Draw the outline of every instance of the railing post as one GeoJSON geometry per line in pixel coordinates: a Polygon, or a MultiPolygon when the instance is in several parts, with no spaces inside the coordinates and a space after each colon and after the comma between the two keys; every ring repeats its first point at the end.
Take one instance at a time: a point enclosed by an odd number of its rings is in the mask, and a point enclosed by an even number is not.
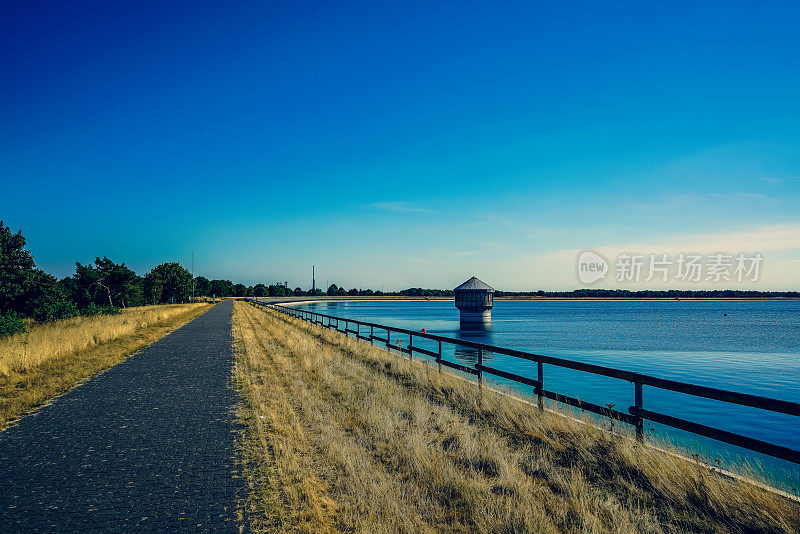
{"type": "Polygon", "coordinates": [[[374,346],[374,341],[373,337],[374,333],[374,327],[372,326],[370,326],[370,342],[371,346],[374,346]]]}
{"type": "Polygon", "coordinates": [[[543,398],[543,365],[541,361],[537,361],[537,377],[538,385],[536,389],[538,407],[540,411],[544,411],[543,398]]]}
{"type": "Polygon", "coordinates": [[[387,332],[386,343],[387,350],[389,350],[391,349],[390,338],[390,330],[387,329],[386,332],[387,332]]]}
{"type": "Polygon", "coordinates": [[[409,346],[408,344],[409,352],[409,359],[412,360],[413,360],[413,337],[410,333],[409,336],[409,346]]]}
{"type": "Polygon", "coordinates": [[[643,419],[641,414],[642,404],[642,384],[639,382],[635,382],[635,403],[634,403],[636,410],[636,439],[641,442],[645,441],[644,440],[644,424],[643,419]]]}
{"type": "Polygon", "coordinates": [[[347,320],[345,320],[345,328],[344,332],[347,338],[348,336],[349,338],[349,332],[348,334],[349,326],[349,321],[347,320]]]}
{"type": "Polygon", "coordinates": [[[441,374],[442,370],[442,362],[441,364],[442,358],[442,343],[440,339],[438,342],[438,353],[437,358],[438,370],[441,374]]]}

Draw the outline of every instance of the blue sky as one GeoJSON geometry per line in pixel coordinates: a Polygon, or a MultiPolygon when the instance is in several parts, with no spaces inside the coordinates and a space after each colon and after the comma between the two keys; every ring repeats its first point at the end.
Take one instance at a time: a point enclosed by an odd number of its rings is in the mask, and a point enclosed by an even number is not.
{"type": "Polygon", "coordinates": [[[796,23],[800,13],[798,3],[487,3],[141,2],[4,2],[0,19],[0,181],[0,217],[13,228],[22,228],[39,266],[62,277],[72,272],[74,263],[106,255],[143,273],[161,260],[189,262],[194,248],[197,273],[249,283],[286,280],[293,286],[309,286],[311,264],[317,264],[318,284],[333,282],[350,287],[452,287],[474,274],[503,289],[578,288],[573,261],[579,250],[594,249],[611,256],[620,251],[675,252],[685,243],[695,252],[764,252],[763,289],[797,289],[800,272],[800,52],[796,23]]]}

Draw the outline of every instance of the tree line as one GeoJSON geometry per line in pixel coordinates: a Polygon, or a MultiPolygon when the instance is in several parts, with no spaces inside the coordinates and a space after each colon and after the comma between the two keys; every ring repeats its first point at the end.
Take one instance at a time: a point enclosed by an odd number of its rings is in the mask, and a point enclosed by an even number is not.
{"type": "MultiPolygon", "coordinates": [[[[800,292],[796,291],[721,290],[635,290],[613,289],[580,289],[569,291],[522,291],[518,292],[495,290],[494,297],[530,297],[553,298],[588,298],[633,299],[669,299],[692,298],[719,298],[723,299],[738,298],[800,298],[800,292]]],[[[343,296],[394,296],[450,298],[454,296],[454,290],[449,290],[422,288],[410,288],[397,291],[374,291],[370,289],[353,289],[347,290],[332,283],[324,294],[320,289],[314,295],[343,296]]],[[[299,287],[293,295],[309,295],[311,292],[302,292],[299,287]]]]}
{"type": "Polygon", "coordinates": [[[571,291],[550,291],[520,292],[498,291],[495,296],[504,297],[532,297],[555,298],[607,298],[630,299],[670,299],[693,298],[717,298],[726,299],[735,298],[739,299],[758,298],[800,298],[800,291],[769,291],[747,290],[635,290],[613,289],[580,289],[571,291]]]}
{"type": "Polygon", "coordinates": [[[229,280],[210,280],[202,276],[193,277],[191,272],[177,262],[167,262],[157,265],[142,277],[124,264],[113,261],[105,256],[87,264],[75,263],[75,273],[60,280],[36,266],[33,256],[26,248],[26,240],[21,231],[14,232],[0,220],[0,337],[25,330],[26,319],[42,322],[84,315],[113,314],[123,308],[145,305],[188,302],[192,297],[273,296],[285,296],[295,293],[282,286],[258,284],[254,286],[235,284],[229,280]]]}
{"type": "MultiPolygon", "coordinates": [[[[300,296],[382,296],[453,297],[453,290],[414,288],[386,292],[379,290],[338,287],[334,282],[324,292],[320,289],[306,291],[299,287],[293,289],[280,284],[256,284],[251,286],[222,279],[211,279],[201,276],[195,276],[178,262],[167,262],[157,265],[141,277],[123,263],[118,263],[105,256],[87,264],[76,263],[74,275],[59,279],[37,268],[21,230],[15,233],[0,220],[0,336],[24,330],[26,318],[40,322],[77,316],[116,313],[121,308],[145,305],[188,302],[191,297],[277,297],[300,296]]],[[[800,298],[799,291],[705,290],[642,290],[581,289],[573,291],[495,292],[497,297],[602,298],[800,298]]]]}

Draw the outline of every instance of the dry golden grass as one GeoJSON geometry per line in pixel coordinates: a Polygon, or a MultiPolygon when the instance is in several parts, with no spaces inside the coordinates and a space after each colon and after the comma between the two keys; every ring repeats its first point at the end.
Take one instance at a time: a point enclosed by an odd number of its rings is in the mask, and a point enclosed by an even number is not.
{"type": "Polygon", "coordinates": [[[195,298],[195,302],[218,303],[229,298],[234,298],[232,297],[216,297],[200,296],[196,296],[195,298]]]}
{"type": "Polygon", "coordinates": [[[148,344],[156,340],[210,308],[209,304],[178,304],[130,308],[117,315],[106,316],[80,317],[34,326],[27,332],[0,340],[0,431],[11,421],[54,396],[67,391],[78,383],[119,362],[148,344]]]}
{"type": "Polygon", "coordinates": [[[419,362],[412,362],[331,331],[237,302],[234,311],[234,330],[237,355],[235,377],[244,399],[240,413],[246,429],[242,445],[250,492],[248,509],[254,531],[439,532],[443,531],[516,532],[796,532],[800,527],[800,507],[795,503],[746,483],[733,481],[620,436],[546,412],[488,390],[480,397],[477,387],[419,362]]]}

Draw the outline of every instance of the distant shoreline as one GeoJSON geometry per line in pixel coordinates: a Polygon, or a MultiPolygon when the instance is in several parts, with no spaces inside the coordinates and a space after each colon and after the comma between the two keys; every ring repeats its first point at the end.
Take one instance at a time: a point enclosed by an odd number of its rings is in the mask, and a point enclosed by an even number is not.
{"type": "MultiPolygon", "coordinates": [[[[640,301],[644,302],[653,301],[762,301],[782,302],[791,301],[800,301],[800,298],[792,297],[697,297],[652,297],[648,298],[626,297],[549,297],[527,296],[505,296],[503,297],[495,297],[494,301],[596,301],[600,302],[613,301],[640,301]]],[[[309,303],[330,302],[382,302],[405,301],[453,301],[454,297],[427,297],[405,296],[325,296],[307,297],[258,297],[259,302],[292,304],[296,305],[309,303]]]]}

